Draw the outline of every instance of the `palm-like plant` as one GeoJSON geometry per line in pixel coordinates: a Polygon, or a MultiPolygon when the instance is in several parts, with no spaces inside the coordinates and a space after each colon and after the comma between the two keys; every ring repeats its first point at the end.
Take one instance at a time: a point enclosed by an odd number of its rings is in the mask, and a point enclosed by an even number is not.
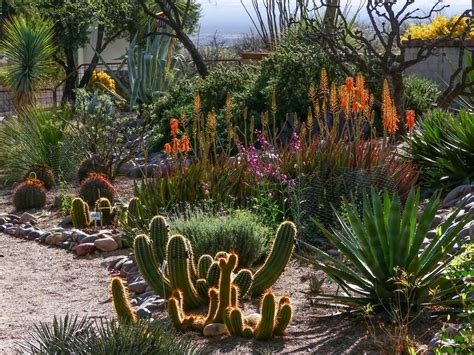
{"type": "Polygon", "coordinates": [[[32,22],[21,16],[18,16],[5,23],[4,27],[5,35],[0,44],[0,51],[8,58],[7,73],[5,81],[12,91],[15,103],[18,109],[24,106],[30,106],[34,104],[36,100],[36,93],[52,71],[54,64],[52,57],[56,50],[54,43],[53,26],[51,22],[47,20],[41,20],[32,22]]]}
{"type": "Polygon", "coordinates": [[[421,216],[417,218],[420,199],[420,192],[412,189],[402,210],[397,194],[390,197],[386,191],[382,200],[373,189],[370,202],[367,196],[364,201],[363,216],[359,216],[355,207],[347,207],[347,218],[337,214],[341,228],[330,231],[319,225],[325,235],[334,246],[339,249],[350,266],[316,248],[307,246],[316,253],[317,257],[310,260],[336,282],[345,293],[341,295],[319,295],[317,300],[325,302],[331,301],[344,307],[358,307],[369,304],[388,307],[399,299],[397,292],[400,288],[398,278],[400,271],[405,272],[411,284],[415,287],[410,306],[418,307],[429,304],[452,304],[458,302],[455,284],[445,276],[446,266],[455,255],[447,256],[459,239],[458,234],[467,222],[466,218],[454,222],[460,210],[455,211],[437,230],[437,234],[423,251],[421,247],[428,231],[431,226],[440,201],[440,193],[435,194],[427,204],[421,216]]]}

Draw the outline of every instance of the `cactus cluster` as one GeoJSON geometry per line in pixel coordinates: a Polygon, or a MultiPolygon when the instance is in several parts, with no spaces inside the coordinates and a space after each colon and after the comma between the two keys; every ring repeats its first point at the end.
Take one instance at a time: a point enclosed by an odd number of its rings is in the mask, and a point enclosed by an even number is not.
{"type": "Polygon", "coordinates": [[[109,225],[113,224],[114,220],[115,210],[112,206],[111,202],[107,199],[107,198],[103,197],[96,201],[95,206],[95,211],[100,212],[101,214],[101,221],[103,225],[109,225]]]}
{"type": "Polygon", "coordinates": [[[263,340],[267,340],[282,335],[290,322],[292,317],[292,308],[290,299],[285,296],[280,298],[278,304],[272,291],[267,291],[263,296],[260,307],[260,314],[245,317],[239,304],[239,287],[232,280],[232,272],[236,269],[238,262],[238,255],[233,253],[220,257],[217,262],[220,273],[218,287],[213,287],[208,290],[209,305],[207,314],[196,314],[186,315],[184,293],[179,289],[174,290],[168,304],[168,311],[171,321],[178,330],[185,331],[192,330],[203,331],[206,325],[217,323],[225,324],[227,332],[232,335],[263,340]]]}
{"type": "Polygon", "coordinates": [[[45,189],[49,191],[54,185],[55,183],[55,178],[54,174],[52,170],[48,165],[44,164],[34,164],[29,168],[24,177],[24,181],[28,179],[33,172],[36,176],[36,178],[42,182],[45,189]]]}
{"type": "Polygon", "coordinates": [[[111,183],[104,175],[98,174],[91,174],[81,183],[80,192],[80,197],[87,202],[90,207],[94,207],[96,201],[102,198],[106,198],[110,201],[113,201],[115,194],[115,190],[111,183]]]}
{"type": "MultiPolygon", "coordinates": [[[[221,274],[220,261],[229,255],[225,252],[219,252],[214,258],[209,255],[202,255],[196,264],[192,247],[190,241],[182,235],[175,235],[170,237],[169,226],[163,216],[155,216],[150,223],[150,238],[146,235],[140,235],[135,238],[134,247],[135,256],[138,267],[148,285],[161,297],[168,298],[172,295],[173,290],[178,289],[182,292],[184,308],[191,309],[209,302],[209,290],[218,285],[221,274]]],[[[262,267],[253,274],[250,270],[242,269],[234,275],[235,267],[231,272],[234,284],[238,287],[240,298],[248,294],[259,295],[274,284],[285,268],[293,252],[296,234],[296,228],[292,222],[283,222],[278,229],[271,252],[262,267]]]]}
{"type": "Polygon", "coordinates": [[[18,185],[13,191],[12,197],[13,203],[16,209],[20,211],[31,209],[36,209],[43,208],[46,203],[46,191],[44,187],[43,182],[36,178],[36,173],[31,173],[29,177],[23,182],[18,185]]]}
{"type": "Polygon", "coordinates": [[[72,202],[70,214],[74,228],[80,229],[88,227],[91,223],[90,219],[89,208],[88,204],[80,198],[75,198],[72,202]]]}

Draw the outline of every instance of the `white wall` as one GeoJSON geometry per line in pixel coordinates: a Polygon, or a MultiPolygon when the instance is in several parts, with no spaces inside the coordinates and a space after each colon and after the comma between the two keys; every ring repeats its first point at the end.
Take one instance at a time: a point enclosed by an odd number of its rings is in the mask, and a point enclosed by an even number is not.
{"type": "MultiPolygon", "coordinates": [[[[101,55],[107,63],[116,63],[121,62],[120,56],[121,57],[126,54],[129,46],[128,40],[121,38],[109,44],[101,55]]],[[[78,65],[90,63],[95,53],[94,49],[96,41],[97,35],[97,31],[95,30],[91,32],[90,39],[91,37],[90,43],[83,48],[78,50],[78,65]]]]}

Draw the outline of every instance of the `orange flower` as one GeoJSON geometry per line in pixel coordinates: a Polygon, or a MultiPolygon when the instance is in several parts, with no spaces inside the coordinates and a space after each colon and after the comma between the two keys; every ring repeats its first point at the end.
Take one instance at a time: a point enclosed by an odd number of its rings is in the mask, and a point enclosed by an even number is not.
{"type": "Polygon", "coordinates": [[[175,153],[179,152],[180,144],[179,144],[180,142],[178,138],[173,138],[172,141],[172,152],[175,153]]]}
{"type": "Polygon", "coordinates": [[[171,133],[174,137],[175,136],[177,135],[179,128],[179,120],[175,118],[174,118],[170,120],[171,133]]]}
{"type": "Polygon", "coordinates": [[[412,130],[415,126],[415,111],[413,110],[407,110],[406,113],[406,126],[408,130],[412,130]]]}
{"type": "Polygon", "coordinates": [[[337,110],[338,105],[337,90],[336,83],[334,82],[332,82],[330,92],[329,103],[330,101],[330,109],[334,115],[337,110]]]}
{"type": "Polygon", "coordinates": [[[352,90],[354,87],[354,78],[352,77],[347,77],[346,82],[346,86],[349,93],[353,91],[352,90]]]}
{"type": "Polygon", "coordinates": [[[339,92],[341,104],[341,108],[345,111],[347,112],[349,109],[349,100],[350,102],[349,94],[347,90],[347,86],[343,85],[341,86],[340,87],[339,92]]]}
{"type": "Polygon", "coordinates": [[[165,153],[168,155],[171,154],[172,151],[171,146],[169,143],[166,143],[164,146],[165,153]]]}
{"type": "Polygon", "coordinates": [[[396,110],[396,106],[392,105],[385,116],[383,122],[384,127],[387,131],[390,134],[394,134],[397,132],[399,119],[396,110]]]}
{"type": "Polygon", "coordinates": [[[184,135],[181,139],[181,151],[184,152],[189,152],[191,150],[190,143],[188,136],[184,135]]]}
{"type": "Polygon", "coordinates": [[[321,73],[320,90],[321,94],[325,95],[326,94],[329,92],[329,88],[327,72],[325,68],[322,68],[321,73]]]}

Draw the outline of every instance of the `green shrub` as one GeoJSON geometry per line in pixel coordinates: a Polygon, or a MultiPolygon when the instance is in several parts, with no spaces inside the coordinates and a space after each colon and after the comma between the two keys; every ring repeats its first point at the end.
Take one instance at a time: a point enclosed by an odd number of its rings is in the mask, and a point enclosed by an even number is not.
{"type": "Polygon", "coordinates": [[[437,212],[440,202],[440,194],[436,194],[426,205],[419,219],[420,191],[411,190],[403,209],[396,194],[391,197],[386,191],[382,200],[373,189],[370,202],[367,196],[364,201],[363,218],[359,217],[357,209],[353,207],[347,208],[348,224],[340,214],[337,214],[341,228],[333,228],[331,232],[319,224],[321,229],[334,247],[340,250],[346,263],[316,248],[307,247],[316,252],[316,258],[311,261],[338,284],[343,292],[337,295],[323,294],[316,296],[319,302],[337,303],[342,306],[359,307],[370,304],[377,308],[391,309],[395,302],[400,301],[398,291],[404,286],[399,283],[400,279],[406,280],[413,288],[410,299],[410,304],[395,305],[399,307],[418,309],[425,305],[450,305],[461,304],[461,300],[451,280],[446,275],[447,266],[452,258],[458,255],[459,251],[449,258],[448,253],[453,253],[453,247],[460,240],[459,233],[467,222],[466,217],[455,223],[460,210],[456,211],[440,226],[434,239],[423,248],[422,244],[437,212]]]}
{"type": "Polygon", "coordinates": [[[27,338],[18,345],[22,353],[43,354],[76,354],[80,355],[93,354],[101,355],[120,354],[187,354],[192,352],[193,348],[189,340],[180,336],[170,327],[159,320],[149,321],[141,321],[136,324],[121,324],[103,319],[92,321],[86,317],[80,319],[76,316],[72,317],[67,315],[63,318],[54,318],[52,324],[42,322],[36,325],[27,338]]]}
{"type": "Polygon", "coordinates": [[[239,256],[239,267],[243,268],[247,268],[251,266],[265,255],[272,235],[272,230],[264,225],[253,213],[243,210],[236,210],[220,216],[212,215],[208,213],[200,211],[189,211],[186,216],[176,218],[171,221],[171,228],[174,233],[178,233],[185,236],[190,240],[197,258],[204,254],[214,255],[220,251],[224,251],[228,252],[235,251],[239,256]]]}
{"type": "Polygon", "coordinates": [[[427,113],[419,123],[413,132],[413,137],[409,144],[408,153],[411,152],[414,163],[418,165],[422,168],[421,178],[431,187],[448,187],[460,184],[467,183],[474,178],[474,116],[466,111],[461,111],[457,116],[440,110],[434,110],[427,113]]]}
{"type": "Polygon", "coordinates": [[[437,100],[441,94],[436,83],[430,80],[412,75],[404,77],[405,91],[404,93],[405,97],[405,105],[406,109],[415,110],[416,114],[420,116],[432,109],[437,100]]]}

